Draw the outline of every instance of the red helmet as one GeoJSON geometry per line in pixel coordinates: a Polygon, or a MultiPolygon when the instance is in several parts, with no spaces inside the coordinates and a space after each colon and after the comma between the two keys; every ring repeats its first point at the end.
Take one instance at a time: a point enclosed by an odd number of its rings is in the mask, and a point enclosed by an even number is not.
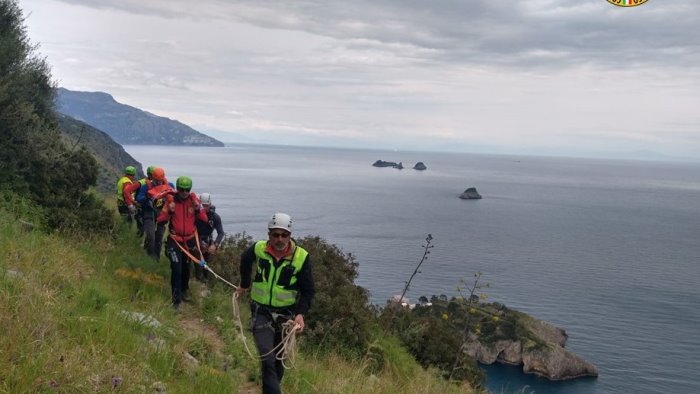
{"type": "Polygon", "coordinates": [[[163,181],[165,178],[165,173],[164,169],[160,167],[155,167],[157,168],[153,169],[151,176],[153,180],[159,181],[163,181]]]}

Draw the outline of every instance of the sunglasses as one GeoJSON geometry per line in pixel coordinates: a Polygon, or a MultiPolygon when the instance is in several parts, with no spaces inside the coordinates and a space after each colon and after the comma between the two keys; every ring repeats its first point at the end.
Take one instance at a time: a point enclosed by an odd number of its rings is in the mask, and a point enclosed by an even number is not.
{"type": "Polygon", "coordinates": [[[190,192],[191,188],[178,188],[176,189],[180,192],[190,192]]]}
{"type": "Polygon", "coordinates": [[[271,238],[286,238],[290,237],[291,234],[287,232],[270,232],[269,234],[271,238]]]}

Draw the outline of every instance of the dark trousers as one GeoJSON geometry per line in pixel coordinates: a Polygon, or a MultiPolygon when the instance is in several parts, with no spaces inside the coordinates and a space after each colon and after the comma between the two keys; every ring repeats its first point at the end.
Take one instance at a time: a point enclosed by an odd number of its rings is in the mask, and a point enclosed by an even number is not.
{"type": "MultiPolygon", "coordinates": [[[[196,279],[202,282],[204,282],[209,276],[206,269],[205,269],[199,264],[195,264],[194,270],[196,279]]],[[[208,252],[203,252],[203,257],[206,262],[210,262],[210,256],[208,252]]],[[[204,249],[204,246],[201,247],[204,249]]]]}
{"type": "MultiPolygon", "coordinates": [[[[172,238],[168,238],[166,253],[170,261],[171,269],[171,281],[172,301],[174,305],[179,305],[182,301],[183,294],[187,292],[189,288],[190,268],[190,260],[184,252],[180,249],[172,238]]],[[[182,244],[183,247],[191,249],[195,248],[194,240],[191,240],[182,244]]]]}
{"type": "Polygon", "coordinates": [[[136,222],[137,228],[137,234],[140,238],[144,233],[143,228],[143,213],[142,208],[138,207],[134,218],[136,222]]]}
{"type": "Polygon", "coordinates": [[[123,220],[131,225],[132,221],[132,216],[129,214],[128,207],[122,203],[118,202],[117,204],[117,208],[119,213],[123,220]]]}
{"type": "MultiPolygon", "coordinates": [[[[212,236],[206,236],[200,239],[200,244],[203,255],[204,260],[208,263],[211,257],[207,250],[212,241],[212,236]]],[[[200,265],[196,264],[194,269],[195,273],[195,278],[203,283],[209,276],[206,270],[200,265]]]]}
{"type": "Polygon", "coordinates": [[[165,223],[156,223],[155,216],[155,212],[151,211],[144,211],[143,220],[143,231],[145,235],[144,242],[144,246],[149,256],[157,260],[159,260],[162,249],[163,237],[165,230],[165,223]]]}
{"type": "MultiPolygon", "coordinates": [[[[253,334],[259,354],[262,355],[269,353],[272,349],[282,341],[282,331],[281,322],[287,318],[279,319],[275,321],[270,313],[264,308],[253,303],[252,307],[253,325],[253,334]]],[[[275,352],[266,356],[261,362],[261,366],[263,389],[263,394],[276,394],[281,393],[280,384],[285,370],[281,361],[277,360],[275,352]]]]}

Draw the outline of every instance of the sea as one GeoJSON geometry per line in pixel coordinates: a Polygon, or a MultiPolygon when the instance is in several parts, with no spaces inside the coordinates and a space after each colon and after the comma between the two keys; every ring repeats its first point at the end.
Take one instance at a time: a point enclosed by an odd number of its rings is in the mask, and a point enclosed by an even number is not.
{"type": "Polygon", "coordinates": [[[354,256],[360,267],[356,283],[370,291],[372,303],[383,305],[392,296],[400,293],[422,256],[427,235],[432,235],[430,254],[411,283],[407,296],[415,303],[420,296],[444,295],[452,297],[480,271],[488,300],[499,302],[566,330],[568,337],[566,348],[598,366],[600,376],[556,383],[521,373],[521,367],[486,365],[488,390],[495,393],[700,393],[700,163],[569,158],[230,144],[223,148],[143,146],[125,146],[127,152],[144,165],[163,166],[170,181],[184,174],[193,178],[193,192],[210,192],[227,234],[245,232],[259,239],[266,238],[266,223],[274,212],[286,212],[294,218],[294,236],[318,235],[354,256]],[[472,186],[484,197],[479,200],[461,200],[458,195],[472,186]],[[402,162],[404,169],[372,167],[379,160],[402,162]],[[419,160],[428,167],[424,172],[411,169],[419,160]]]}

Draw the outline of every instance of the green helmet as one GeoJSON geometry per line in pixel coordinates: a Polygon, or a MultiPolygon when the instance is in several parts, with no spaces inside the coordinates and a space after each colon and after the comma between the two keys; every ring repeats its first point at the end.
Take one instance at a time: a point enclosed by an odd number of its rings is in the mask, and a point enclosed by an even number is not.
{"type": "Polygon", "coordinates": [[[147,170],[146,173],[149,178],[151,176],[153,171],[156,167],[157,166],[150,166],[146,168],[148,169],[147,170]]]}
{"type": "Polygon", "coordinates": [[[125,169],[125,174],[128,175],[135,176],[136,174],[136,168],[133,166],[127,166],[125,169]]]}
{"type": "Polygon", "coordinates": [[[192,179],[189,177],[185,176],[181,176],[177,178],[176,183],[176,188],[179,189],[191,189],[192,187],[192,179]]]}

